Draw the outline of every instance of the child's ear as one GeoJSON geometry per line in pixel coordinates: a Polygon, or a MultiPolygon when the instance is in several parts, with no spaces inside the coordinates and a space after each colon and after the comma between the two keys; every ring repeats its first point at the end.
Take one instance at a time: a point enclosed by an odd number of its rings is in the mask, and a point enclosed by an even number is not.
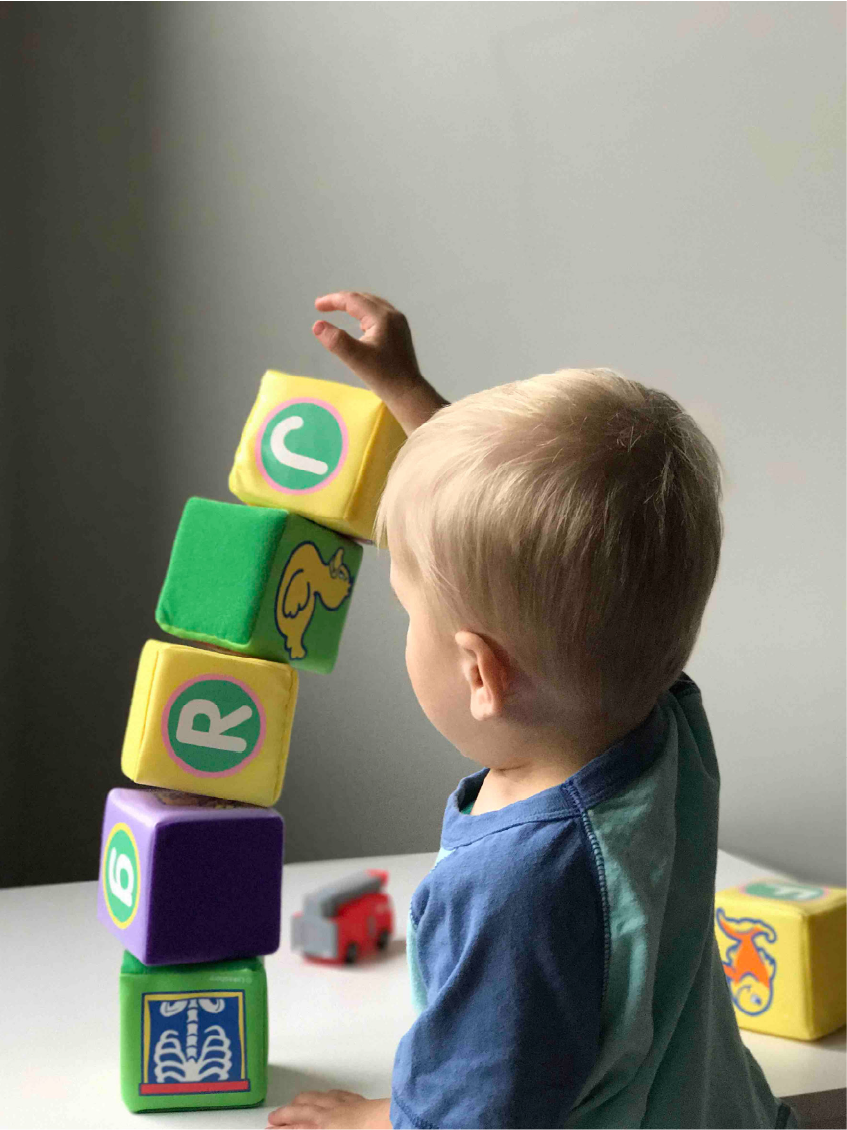
{"type": "Polygon", "coordinates": [[[462,672],[468,684],[470,693],[470,710],[476,720],[481,721],[501,715],[510,689],[512,678],[511,665],[508,658],[499,646],[484,637],[469,631],[461,630],[455,634],[454,639],[460,650],[460,660],[462,672]]]}

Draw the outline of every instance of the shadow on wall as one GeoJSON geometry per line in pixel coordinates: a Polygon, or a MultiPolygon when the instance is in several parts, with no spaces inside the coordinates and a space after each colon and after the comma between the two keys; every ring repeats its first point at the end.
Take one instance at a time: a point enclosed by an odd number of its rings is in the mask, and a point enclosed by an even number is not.
{"type": "Polygon", "coordinates": [[[0,638],[0,783],[0,886],[88,879],[96,875],[103,802],[107,789],[121,783],[120,751],[138,652],[151,630],[152,614],[169,547],[157,529],[162,490],[156,435],[160,410],[153,303],[156,269],[152,217],[156,136],[150,113],[151,5],[2,5],[6,152],[15,155],[6,170],[3,205],[15,221],[5,265],[10,323],[0,435],[5,474],[2,517],[10,526],[9,551],[0,561],[7,627],[0,638]]]}

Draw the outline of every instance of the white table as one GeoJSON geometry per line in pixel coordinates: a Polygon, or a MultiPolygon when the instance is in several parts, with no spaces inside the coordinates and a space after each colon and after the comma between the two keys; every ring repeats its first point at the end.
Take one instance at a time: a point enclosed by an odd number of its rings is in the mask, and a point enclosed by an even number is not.
{"type": "MultiPolygon", "coordinates": [[[[283,939],[280,951],[266,959],[270,1008],[269,1091],[265,1108],[152,1114],[146,1127],[265,1127],[267,1110],[289,1101],[299,1090],[343,1088],[373,1097],[388,1096],[396,1043],[414,1019],[407,980],[404,929],[411,894],[434,860],[433,853],[285,865],[283,889],[283,939]],[[388,869],[397,922],[396,935],[385,956],[351,967],[328,967],[309,964],[290,949],[290,915],[301,908],[304,893],[368,866],[388,869]]],[[[0,890],[0,1127],[6,1130],[28,1127],[86,1128],[138,1126],[139,1115],[129,1114],[120,1099],[118,975],[122,952],[119,942],[96,921],[96,885],[95,881],[0,890]]],[[[778,1096],[844,1087],[845,1074],[845,1029],[812,1043],[741,1032],[778,1096]]],[[[720,852],[717,889],[767,874],[778,874],[720,852]]]]}

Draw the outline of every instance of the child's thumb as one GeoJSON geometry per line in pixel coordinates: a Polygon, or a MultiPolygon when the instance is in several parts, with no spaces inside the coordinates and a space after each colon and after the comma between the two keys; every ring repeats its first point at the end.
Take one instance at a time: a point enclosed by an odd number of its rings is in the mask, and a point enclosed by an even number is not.
{"type": "Polygon", "coordinates": [[[368,356],[366,347],[345,331],[325,321],[316,321],[313,326],[313,332],[324,347],[355,371],[361,368],[367,367],[368,356]]]}

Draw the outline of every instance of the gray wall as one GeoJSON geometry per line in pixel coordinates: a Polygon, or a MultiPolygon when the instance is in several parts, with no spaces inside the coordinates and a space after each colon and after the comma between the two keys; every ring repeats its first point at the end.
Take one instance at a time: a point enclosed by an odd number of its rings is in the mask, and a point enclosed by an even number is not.
{"type": "Polygon", "coordinates": [[[3,140],[2,207],[6,237],[0,259],[4,290],[4,355],[0,420],[2,547],[0,558],[3,619],[0,647],[0,885],[80,879],[96,876],[99,828],[106,791],[123,782],[118,760],[139,648],[150,629],[150,614],[169,555],[171,501],[158,433],[171,379],[156,354],[156,249],[153,234],[154,183],[148,94],[154,54],[146,5],[7,4],[0,21],[3,140]]]}
{"type": "MultiPolygon", "coordinates": [[[[352,286],[386,295],[410,316],[423,372],[448,398],[567,365],[609,365],[675,396],[704,424],[728,467],[725,556],[690,671],[703,690],[723,769],[721,846],[802,878],[845,884],[844,381],[844,5],[824,3],[507,3],[34,5],[14,18],[42,24],[40,66],[18,68],[26,118],[18,174],[27,203],[15,390],[21,467],[19,618],[13,686],[23,695],[48,670],[55,710],[43,712],[3,755],[22,810],[9,844],[38,840],[32,822],[49,807],[67,838],[60,857],[37,849],[8,874],[8,883],[93,876],[103,793],[119,780],[120,744],[134,666],[144,638],[157,633],[152,613],[181,506],[189,494],[226,499],[230,460],[263,372],[268,366],[343,381],[348,375],[310,335],[314,295],[352,286]],[[59,443],[46,467],[29,434],[59,443]]],[[[337,667],[330,677],[303,674],[284,795],[289,860],[436,849],[445,796],[473,768],[424,719],[404,674],[404,617],[388,598],[388,556],[367,548],[337,667]]]]}

